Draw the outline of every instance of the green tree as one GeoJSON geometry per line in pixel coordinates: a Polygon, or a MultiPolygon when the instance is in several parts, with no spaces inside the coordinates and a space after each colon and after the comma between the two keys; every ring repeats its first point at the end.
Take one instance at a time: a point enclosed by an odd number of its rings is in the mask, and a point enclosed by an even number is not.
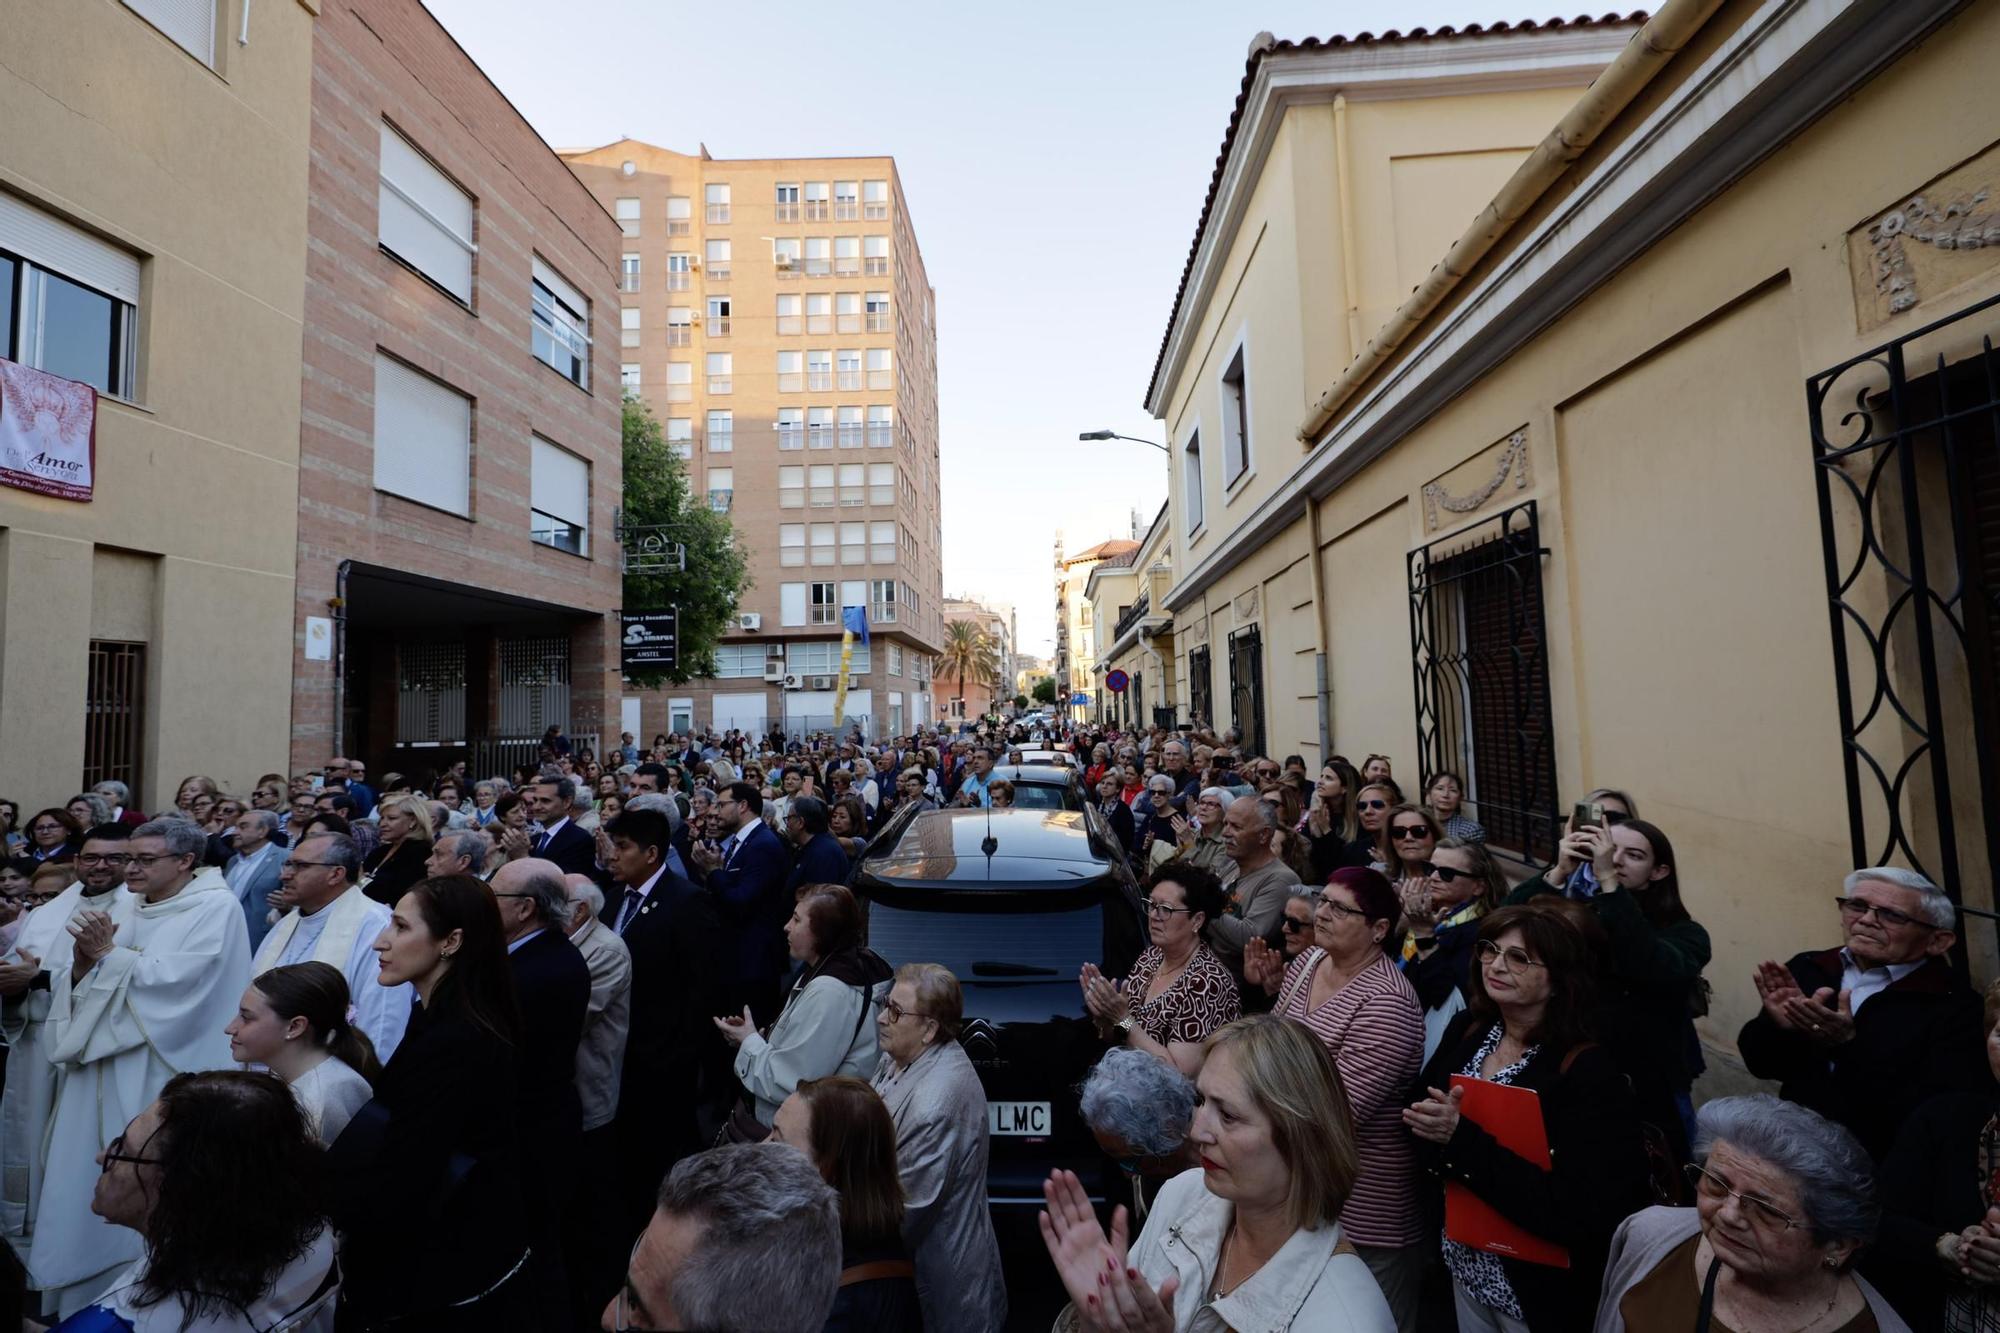
{"type": "Polygon", "coordinates": [[[1013,700],[1013,705],[1017,711],[1026,709],[1029,705],[1029,700],[1027,696],[1022,694],[1017,694],[1013,700]]]}
{"type": "Polygon", "coordinates": [[[1048,705],[1053,705],[1057,703],[1057,693],[1055,681],[1052,677],[1045,677],[1034,684],[1031,690],[1033,701],[1048,705]]]}
{"type": "Polygon", "coordinates": [[[954,621],[946,624],[945,646],[937,661],[938,671],[957,677],[959,684],[958,695],[962,697],[968,680],[987,685],[994,684],[998,674],[997,655],[991,639],[976,623],[969,621],[954,621]]]}
{"type": "Polygon", "coordinates": [[[687,465],[665,442],[661,424],[642,400],[628,392],[623,400],[623,519],[628,528],[661,527],[663,540],[685,544],[686,571],[625,576],[623,591],[624,608],[633,612],[678,607],[679,667],[673,672],[638,673],[631,677],[634,684],[647,688],[714,675],[716,644],[734,624],[740,597],[754,583],[748,571],[747,554],[726,514],[715,512],[691,491],[687,465]]]}

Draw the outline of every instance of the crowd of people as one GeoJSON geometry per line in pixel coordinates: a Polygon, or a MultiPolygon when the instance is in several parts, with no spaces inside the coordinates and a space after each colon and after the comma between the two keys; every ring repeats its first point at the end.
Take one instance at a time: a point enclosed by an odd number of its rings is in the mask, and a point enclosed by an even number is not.
{"type": "Polygon", "coordinates": [[[951,969],[876,955],[850,875],[864,845],[901,811],[1011,805],[1016,789],[997,769],[1044,745],[1071,749],[1092,826],[1131,866],[1148,944],[1121,977],[1079,958],[1080,1037],[1100,1050],[1075,1105],[1130,1192],[1102,1214],[1085,1178],[1060,1170],[1047,1181],[1040,1231],[1069,1304],[1059,1324],[1091,1333],[1288,1329],[1811,1333],[2000,1328],[2000,985],[1981,997],[1952,963],[1957,908],[1921,875],[1885,866],[1854,870],[1793,958],[1711,980],[1709,934],[1684,901],[1673,843],[1624,790],[1587,792],[1539,875],[1510,874],[1457,773],[1432,773],[1406,797],[1388,755],[1321,765],[1247,752],[1235,732],[1098,729],[1045,720],[897,737],[626,736],[599,755],[550,731],[537,762],[505,775],[383,773],[338,756],[313,773],[264,775],[241,798],[197,775],[150,817],[113,781],[26,818],[0,801],[1,1221],[27,1326],[85,1330],[999,1330],[1010,1301],[987,1195],[988,1109],[978,1070],[959,1040],[966,1001],[951,969]],[[1712,983],[1758,1000],[1736,1043],[1749,1070],[1779,1092],[1693,1102],[1712,983]]]}

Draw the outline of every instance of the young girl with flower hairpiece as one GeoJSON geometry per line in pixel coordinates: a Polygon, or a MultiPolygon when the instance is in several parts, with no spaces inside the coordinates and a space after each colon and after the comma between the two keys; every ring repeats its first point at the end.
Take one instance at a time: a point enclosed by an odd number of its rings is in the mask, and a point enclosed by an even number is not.
{"type": "Polygon", "coordinates": [[[322,1145],[331,1144],[372,1094],[372,1082],[380,1071],[370,1040],[357,1026],[344,975],[331,965],[314,961],[273,968],[256,977],[242,995],[237,1016],[226,1027],[233,1058],[247,1065],[263,1065],[288,1085],[322,1145]]]}

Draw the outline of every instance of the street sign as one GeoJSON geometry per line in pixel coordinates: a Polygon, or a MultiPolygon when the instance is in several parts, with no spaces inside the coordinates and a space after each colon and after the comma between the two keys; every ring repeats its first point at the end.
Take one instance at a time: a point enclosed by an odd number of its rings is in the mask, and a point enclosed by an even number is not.
{"type": "Polygon", "coordinates": [[[1076,707],[1087,707],[1090,701],[1088,694],[1081,692],[1077,692],[1072,694],[1069,701],[1070,705],[1076,707]]]}
{"type": "Polygon", "coordinates": [[[664,612],[622,613],[622,668],[628,672],[635,670],[655,671],[676,669],[678,665],[678,636],[677,611],[669,610],[664,612]]]}
{"type": "Polygon", "coordinates": [[[1112,693],[1122,693],[1129,687],[1129,675],[1121,669],[1113,669],[1106,675],[1106,686],[1112,693]]]}

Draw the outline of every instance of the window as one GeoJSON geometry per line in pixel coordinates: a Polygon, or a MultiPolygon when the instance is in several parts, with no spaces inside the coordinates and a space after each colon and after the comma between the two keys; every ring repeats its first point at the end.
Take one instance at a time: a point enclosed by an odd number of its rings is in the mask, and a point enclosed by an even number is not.
{"type": "Polygon", "coordinates": [[[691,335],[693,319],[692,307],[669,307],[667,314],[667,346],[672,347],[686,347],[691,345],[691,335]]]}
{"type": "Polygon", "coordinates": [[[124,0],[126,5],[183,49],[206,65],[213,67],[216,0],[124,0]]]}
{"type": "Polygon", "coordinates": [[[879,564],[892,564],[896,561],[897,524],[893,521],[875,521],[870,523],[871,533],[871,562],[879,564]]]}
{"type": "Polygon", "coordinates": [[[868,463],[869,503],[873,505],[889,505],[895,503],[896,471],[894,463],[868,463]]]}
{"type": "Polygon", "coordinates": [[[836,585],[832,582],[818,582],[810,585],[810,624],[840,624],[840,609],[836,595],[836,585]]]}
{"type": "Polygon", "coordinates": [[[692,402],[692,375],[693,367],[691,362],[669,362],[666,368],[667,394],[667,402],[692,402]]]}
{"type": "Polygon", "coordinates": [[[776,297],[776,332],[780,335],[795,335],[803,332],[802,313],[802,298],[796,294],[782,294],[776,297]]]}
{"type": "Polygon", "coordinates": [[[708,352],[706,356],[706,382],[707,392],[714,395],[732,394],[733,390],[733,354],[726,352],[708,352]]]}
{"type": "Polygon", "coordinates": [[[874,348],[866,350],[867,377],[867,388],[872,389],[886,389],[892,387],[892,374],[893,354],[891,350],[886,348],[874,348]]]}
{"type": "Polygon", "coordinates": [[[813,391],[824,391],[833,389],[833,369],[831,351],[808,351],[806,355],[807,389],[813,391]]]}
{"type": "Polygon", "coordinates": [[[1205,646],[1190,650],[1187,660],[1190,720],[1200,724],[1211,724],[1215,721],[1212,699],[1212,679],[1210,649],[1205,646]]]}
{"type": "MultiPolygon", "coordinates": [[[[892,579],[879,579],[871,581],[870,612],[871,623],[894,623],[897,619],[897,582],[892,579]]],[[[891,664],[891,674],[898,674],[900,665],[899,657],[892,649],[891,664]]]]}
{"type": "MultiPolygon", "coordinates": [[[[899,677],[902,673],[902,649],[900,645],[891,642],[887,647],[887,674],[899,677]]],[[[871,622],[880,618],[871,610],[871,622]]],[[[893,583],[889,586],[893,589],[893,583]]]]}
{"type": "Polygon", "coordinates": [[[806,583],[785,583],[780,586],[780,603],[781,625],[787,627],[803,626],[806,622],[806,583]]]}
{"type": "Polygon", "coordinates": [[[831,465],[808,465],[809,505],[813,508],[833,508],[835,504],[835,468],[831,465]]]}
{"type": "Polygon", "coordinates": [[[810,526],[812,554],[811,563],[815,566],[833,566],[836,562],[836,525],[829,523],[815,523],[810,526]]]}
{"type": "Polygon", "coordinates": [[[688,291],[693,258],[690,252],[668,252],[667,259],[667,287],[669,291],[688,291]]]}
{"type": "Polygon", "coordinates": [[[665,422],[665,440],[671,452],[685,461],[692,457],[692,437],[693,419],[686,417],[668,417],[665,422]]]}
{"type": "Polygon", "coordinates": [[[777,374],[777,387],[780,392],[797,392],[803,389],[803,354],[795,351],[780,351],[776,354],[777,374]]]}
{"type": "Polygon", "coordinates": [[[805,507],[805,469],[801,466],[782,466],[778,469],[779,509],[796,509],[805,507]]]}
{"type": "Polygon", "coordinates": [[[626,254],[621,256],[620,290],[627,293],[635,293],[641,290],[640,280],[641,274],[641,256],[636,254],[626,254]]]}
{"type": "Polygon", "coordinates": [[[861,299],[858,293],[847,292],[838,294],[834,297],[836,314],[836,331],[842,333],[856,333],[862,330],[861,299]]]}
{"type": "Polygon", "coordinates": [[[854,276],[860,274],[860,248],[859,237],[840,237],[835,239],[834,248],[835,263],[834,271],[837,276],[854,276]]]}
{"type": "Polygon", "coordinates": [[[641,367],[639,363],[622,363],[620,369],[621,389],[637,392],[641,387],[641,367]]]}
{"type": "Polygon", "coordinates": [[[856,390],[862,388],[861,365],[861,358],[859,350],[839,350],[836,355],[836,386],[841,390],[856,390]]]}
{"type": "Polygon", "coordinates": [[[381,246],[470,308],[472,289],[474,206],[473,199],[385,122],[380,127],[380,173],[378,203],[378,239],[381,246]]]}
{"type": "MultiPolygon", "coordinates": [[[[865,467],[860,464],[841,464],[839,468],[839,502],[841,507],[860,507],[866,502],[866,480],[865,467]]],[[[865,536],[860,533],[857,526],[857,534],[855,540],[857,544],[865,544],[865,536]]]]}
{"type": "Polygon", "coordinates": [[[788,451],[804,449],[804,411],[799,408],[780,408],[777,413],[776,428],[779,449],[788,451]]]}
{"type": "Polygon", "coordinates": [[[134,346],[141,268],[137,258],[6,194],[0,192],[0,356],[63,377],[90,383],[101,392],[134,398],[134,346]]]}
{"type": "Polygon", "coordinates": [[[1230,700],[1232,723],[1239,733],[1246,753],[1262,753],[1264,708],[1261,633],[1259,625],[1253,624],[1229,633],[1227,645],[1230,679],[1230,700]]]}
{"type": "Polygon", "coordinates": [[[804,189],[805,218],[809,221],[825,221],[828,217],[829,185],[824,182],[807,182],[804,189]]]}
{"type": "Polygon", "coordinates": [[[538,258],[532,261],[531,349],[536,358],[579,386],[588,389],[590,350],[588,303],[577,290],[538,258]]]}
{"type": "Polygon", "coordinates": [[[796,277],[801,271],[802,242],[796,238],[774,238],[772,242],[774,267],[779,277],[796,277]]]}
{"type": "Polygon", "coordinates": [[[863,444],[863,424],[861,407],[838,407],[838,443],[841,448],[860,448],[863,444]]]}
{"type": "Polygon", "coordinates": [[[722,337],[729,336],[731,332],[731,298],[727,296],[709,297],[707,303],[707,321],[706,332],[709,337],[722,337]]]}
{"type": "Polygon", "coordinates": [[[138,787],[143,737],[147,647],[146,643],[91,639],[88,648],[85,708],[83,782],[85,791],[108,779],[117,779],[134,788],[138,787]]]}
{"type": "Polygon", "coordinates": [[[705,207],[705,221],[711,224],[725,224],[731,221],[731,186],[726,183],[706,185],[704,189],[705,207]]]}
{"type": "Polygon", "coordinates": [[[624,237],[639,238],[642,234],[641,226],[642,210],[641,201],[637,198],[620,198],[615,201],[614,213],[624,237]]]}
{"type": "Polygon", "coordinates": [[[1226,489],[1247,473],[1250,465],[1250,445],[1245,370],[1245,348],[1239,343],[1221,378],[1220,385],[1224,484],[1226,489]]]}
{"type": "MultiPolygon", "coordinates": [[[[839,673],[843,646],[842,641],[836,639],[785,644],[787,672],[805,675],[831,675],[839,673]]],[[[870,668],[870,650],[857,642],[852,647],[850,670],[853,675],[866,674],[870,668]]]]}
{"type": "Polygon", "coordinates": [[[825,334],[831,332],[831,296],[826,294],[808,295],[805,302],[806,316],[806,332],[810,334],[825,334]]]}
{"type": "Polygon", "coordinates": [[[716,678],[741,679],[761,679],[766,657],[765,645],[758,643],[724,643],[715,646],[716,678]]]}
{"type": "Polygon", "coordinates": [[[886,292],[868,292],[866,296],[866,332],[887,332],[891,330],[890,318],[891,312],[890,295],[886,292]]]}
{"type": "Polygon", "coordinates": [[[536,435],[531,439],[531,538],[535,542],[577,555],[587,555],[589,465],[581,458],[536,435]]]}
{"type": "Polygon", "coordinates": [[[706,448],[708,453],[733,452],[733,410],[711,410],[707,413],[706,428],[706,448]]]}
{"type": "Polygon", "coordinates": [[[628,307],[620,310],[621,338],[621,346],[628,348],[640,347],[641,335],[641,310],[628,307]]]}
{"type": "Polygon", "coordinates": [[[867,407],[867,432],[869,447],[889,447],[893,445],[893,407],[884,405],[867,407]]]}
{"type": "Polygon", "coordinates": [[[670,196],[666,201],[666,214],[669,236],[690,236],[691,210],[691,200],[685,196],[670,196]]]}
{"type": "Polygon", "coordinates": [[[844,522],[839,525],[840,549],[840,563],[844,565],[858,565],[866,563],[867,539],[866,524],[861,522],[844,522]]]}
{"type": "Polygon", "coordinates": [[[825,276],[831,271],[829,238],[819,237],[807,237],[804,242],[804,270],[807,276],[825,276]]]}
{"type": "Polygon", "coordinates": [[[469,469],[472,404],[469,398],[378,352],[376,356],[373,481],[376,488],[455,514],[469,515],[469,469]]]}
{"type": "Polygon", "coordinates": [[[806,430],[808,447],[814,449],[825,449],[832,448],[834,443],[832,432],[833,418],[831,409],[824,407],[808,408],[806,430]]]}
{"type": "Polygon", "coordinates": [[[859,216],[859,187],[857,181],[834,182],[833,190],[834,200],[834,220],[856,220],[859,216]]]}
{"type": "Polygon", "coordinates": [[[888,182],[884,180],[872,180],[864,183],[863,199],[864,203],[864,217],[868,220],[879,220],[886,219],[888,214],[888,182]]]}
{"type": "Polygon", "coordinates": [[[873,275],[886,275],[889,271],[889,238],[885,236],[868,236],[863,239],[864,274],[873,275]]]}
{"type": "Polygon", "coordinates": [[[1200,438],[1198,429],[1190,433],[1183,450],[1183,494],[1187,531],[1190,535],[1201,530],[1204,522],[1203,475],[1200,438]]]}
{"type": "Polygon", "coordinates": [[[705,269],[708,278],[713,281],[721,281],[729,279],[731,270],[732,252],[731,240],[725,238],[706,240],[705,245],[705,269]]]}
{"type": "Polygon", "coordinates": [[[709,508],[716,512],[727,512],[731,509],[733,500],[733,469],[725,467],[719,468],[708,468],[707,487],[707,499],[709,508]]]}
{"type": "Polygon", "coordinates": [[[778,183],[775,187],[775,204],[774,217],[776,221],[799,221],[800,192],[798,183],[778,183]]]}
{"type": "Polygon", "coordinates": [[[779,562],[781,567],[802,567],[805,563],[806,526],[802,524],[780,524],[779,529],[779,562]]]}

